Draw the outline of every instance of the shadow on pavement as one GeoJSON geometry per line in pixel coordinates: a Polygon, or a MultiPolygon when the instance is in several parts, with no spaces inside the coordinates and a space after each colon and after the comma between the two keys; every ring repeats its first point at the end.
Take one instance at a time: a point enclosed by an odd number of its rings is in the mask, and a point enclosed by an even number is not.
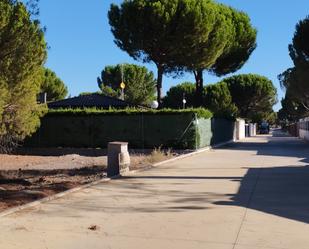
{"type": "Polygon", "coordinates": [[[308,143],[298,138],[289,136],[285,133],[284,133],[279,130],[275,130],[271,135],[266,135],[268,136],[262,135],[256,137],[267,138],[266,142],[257,142],[253,141],[245,142],[246,141],[227,145],[219,149],[238,150],[242,150],[249,151],[247,150],[257,151],[257,155],[270,156],[291,157],[295,157],[299,158],[301,162],[309,163],[309,147],[308,143]]]}
{"type": "Polygon", "coordinates": [[[288,166],[284,167],[264,168],[250,168],[244,178],[242,179],[240,187],[237,194],[230,196],[230,201],[224,201],[214,202],[218,205],[226,205],[241,206],[282,217],[299,221],[309,224],[309,166],[302,167],[288,166]],[[244,199],[243,197],[248,188],[251,183],[246,179],[258,174],[256,184],[252,189],[252,193],[250,199],[244,199]]]}
{"type": "MultiPolygon", "coordinates": [[[[240,186],[236,194],[226,194],[220,195],[205,193],[192,193],[189,199],[190,193],[182,192],[177,193],[178,197],[182,197],[173,201],[199,209],[206,208],[204,204],[213,204],[223,206],[239,206],[286,218],[309,224],[309,166],[300,166],[290,165],[290,166],[259,168],[249,168],[245,176],[241,177],[232,176],[228,177],[206,176],[141,176],[127,177],[134,179],[174,179],[185,180],[181,183],[186,184],[186,180],[192,181],[197,180],[219,180],[240,181],[240,186]]],[[[296,138],[293,138],[281,133],[276,132],[273,137],[268,136],[266,142],[255,142],[259,140],[252,140],[252,142],[244,142],[233,144],[222,149],[237,150],[250,150],[257,151],[257,155],[292,157],[297,157],[300,161],[308,163],[308,153],[309,151],[308,144],[296,138]]],[[[175,198],[175,194],[167,190],[161,195],[169,195],[175,198]]],[[[155,211],[163,210],[159,208],[150,210],[155,211]]]]}
{"type": "MultiPolygon", "coordinates": [[[[222,205],[228,205],[241,206],[271,214],[286,218],[295,220],[309,224],[309,166],[302,167],[291,165],[290,166],[263,168],[249,168],[241,183],[238,193],[230,197],[230,201],[215,202],[215,204],[222,205]],[[245,200],[243,197],[244,193],[248,188],[250,183],[249,179],[257,175],[255,186],[252,189],[252,194],[250,199],[245,200]]],[[[307,143],[295,137],[291,137],[285,133],[279,130],[275,130],[270,136],[266,136],[268,142],[243,142],[230,145],[224,149],[241,150],[250,150],[257,151],[257,155],[268,156],[293,157],[299,158],[299,162],[309,163],[309,148],[307,143]]]]}

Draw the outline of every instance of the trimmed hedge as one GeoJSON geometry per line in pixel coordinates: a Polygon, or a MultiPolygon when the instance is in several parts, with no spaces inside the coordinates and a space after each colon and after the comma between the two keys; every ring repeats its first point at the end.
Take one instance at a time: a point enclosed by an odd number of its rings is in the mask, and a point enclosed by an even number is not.
{"type": "Polygon", "coordinates": [[[162,109],[158,110],[150,109],[139,109],[135,108],[117,109],[108,109],[108,110],[92,108],[87,108],[83,109],[50,109],[48,113],[49,116],[55,115],[58,116],[65,115],[63,116],[70,115],[91,115],[89,114],[96,115],[118,115],[122,114],[129,115],[145,115],[147,114],[152,115],[156,115],[161,114],[159,115],[176,114],[191,114],[195,115],[199,118],[203,118],[207,119],[212,117],[213,115],[210,111],[204,108],[199,108],[177,109],[162,109]]]}
{"type": "Polygon", "coordinates": [[[108,110],[86,109],[82,110],[70,109],[61,110],[51,110],[42,120],[40,129],[30,138],[25,141],[25,146],[42,147],[78,147],[105,148],[110,141],[128,141],[131,148],[152,148],[161,146],[179,149],[195,149],[200,148],[214,144],[223,140],[227,141],[233,138],[233,133],[230,128],[234,125],[234,121],[226,120],[209,119],[212,115],[207,109],[196,109],[174,110],[167,109],[159,110],[139,110],[135,109],[113,110],[108,110]]]}

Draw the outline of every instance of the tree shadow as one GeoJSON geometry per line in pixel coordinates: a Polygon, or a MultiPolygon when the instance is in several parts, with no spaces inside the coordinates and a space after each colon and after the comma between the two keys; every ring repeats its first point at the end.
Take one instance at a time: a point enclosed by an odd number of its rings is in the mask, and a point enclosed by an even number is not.
{"type": "Polygon", "coordinates": [[[99,166],[90,167],[71,169],[63,169],[41,170],[0,170],[0,210],[15,206],[21,205],[39,199],[61,192],[68,190],[76,186],[88,183],[94,180],[106,177],[106,168],[99,166]]]}
{"type": "Polygon", "coordinates": [[[225,150],[223,149],[233,150],[256,151],[257,155],[268,156],[293,157],[297,157],[300,161],[305,163],[309,163],[309,156],[308,143],[298,138],[289,136],[285,133],[278,131],[274,131],[271,136],[261,135],[256,137],[261,137],[266,138],[266,142],[254,142],[250,141],[248,142],[245,140],[240,142],[229,144],[219,149],[225,150]],[[280,143],[280,145],[277,144],[280,143]]]}
{"type": "Polygon", "coordinates": [[[42,169],[16,170],[0,170],[0,184],[4,184],[7,181],[15,181],[15,183],[22,182],[26,178],[38,177],[51,176],[59,175],[66,176],[87,176],[102,173],[106,173],[106,168],[101,166],[93,166],[91,167],[74,168],[70,169],[49,169],[51,170],[46,169],[42,169]]]}
{"type": "Polygon", "coordinates": [[[107,150],[98,148],[97,149],[91,148],[64,148],[60,147],[54,148],[38,148],[24,147],[20,147],[11,153],[14,155],[18,155],[37,156],[62,156],[76,154],[81,156],[90,157],[107,156],[107,150]]]}
{"type": "Polygon", "coordinates": [[[228,196],[231,199],[228,201],[220,201],[213,203],[219,205],[228,205],[245,207],[278,216],[306,223],[309,224],[309,166],[300,167],[292,166],[286,166],[282,167],[262,168],[249,168],[246,175],[244,177],[241,182],[240,188],[236,194],[228,196]],[[252,175],[258,175],[255,183],[253,187],[249,198],[244,198],[244,194],[253,183],[247,179],[251,179],[252,175]]]}
{"type": "MultiPolygon", "coordinates": [[[[60,147],[54,148],[40,148],[24,147],[20,147],[16,149],[10,154],[16,155],[35,156],[61,156],[70,155],[74,154],[87,157],[98,157],[107,156],[107,149],[97,148],[64,148],[60,147]]],[[[153,149],[129,149],[129,153],[133,155],[136,154],[150,155],[153,151],[153,149]]],[[[183,154],[192,152],[192,150],[171,150],[171,152],[173,152],[177,154],[183,154]]]]}

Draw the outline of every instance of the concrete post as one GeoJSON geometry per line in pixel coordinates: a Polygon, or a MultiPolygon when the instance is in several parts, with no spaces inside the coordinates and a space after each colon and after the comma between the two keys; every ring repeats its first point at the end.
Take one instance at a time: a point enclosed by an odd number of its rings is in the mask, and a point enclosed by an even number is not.
{"type": "Polygon", "coordinates": [[[129,171],[130,161],[130,157],[128,151],[128,143],[126,142],[111,142],[109,143],[108,144],[108,157],[107,161],[108,161],[107,173],[108,177],[111,177],[120,175],[129,171]]]}
{"type": "Polygon", "coordinates": [[[249,136],[251,137],[256,136],[256,124],[254,123],[250,123],[249,126],[249,136]]]}
{"type": "Polygon", "coordinates": [[[237,140],[241,140],[245,138],[245,120],[241,119],[237,119],[236,124],[236,138],[237,140]]]}

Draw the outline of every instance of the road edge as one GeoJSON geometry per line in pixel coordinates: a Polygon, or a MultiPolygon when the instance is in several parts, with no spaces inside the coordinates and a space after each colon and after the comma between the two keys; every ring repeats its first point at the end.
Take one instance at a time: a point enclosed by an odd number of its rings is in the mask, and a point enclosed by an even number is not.
{"type": "MultiPolygon", "coordinates": [[[[103,178],[99,180],[83,185],[58,193],[54,195],[49,196],[36,201],[31,202],[15,207],[10,208],[1,212],[0,213],[0,218],[2,218],[27,209],[38,206],[38,205],[58,199],[62,198],[66,196],[96,185],[102,183],[108,182],[112,180],[122,178],[119,174],[118,176],[108,178],[108,177],[103,178]]],[[[148,166],[141,169],[133,170],[123,175],[124,176],[132,175],[141,172],[148,170],[161,165],[179,160],[197,155],[207,151],[221,147],[231,143],[235,143],[234,139],[226,142],[218,144],[213,146],[209,146],[192,152],[173,158],[162,161],[148,166]]]]}

